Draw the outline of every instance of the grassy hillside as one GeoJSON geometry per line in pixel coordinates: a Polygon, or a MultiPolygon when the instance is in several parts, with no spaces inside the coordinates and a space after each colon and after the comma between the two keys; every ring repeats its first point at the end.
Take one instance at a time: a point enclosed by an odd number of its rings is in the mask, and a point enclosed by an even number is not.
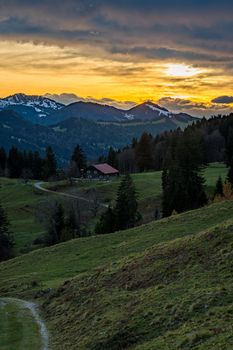
{"type": "Polygon", "coordinates": [[[223,223],[233,216],[233,202],[225,202],[216,204],[194,211],[189,212],[145,225],[130,230],[108,235],[78,239],[61,244],[48,248],[41,249],[0,264],[0,295],[11,296],[29,297],[33,295],[35,291],[49,287],[54,288],[68,278],[78,275],[88,274],[98,267],[114,263],[118,260],[131,255],[142,252],[146,249],[154,245],[186,236],[192,234],[196,234],[213,226],[223,223]]]}
{"type": "MultiPolygon", "coordinates": [[[[233,242],[233,219],[225,223],[197,234],[154,246],[143,253],[136,254],[115,264],[98,269],[95,273],[68,281],[44,302],[44,310],[53,335],[53,349],[77,349],[77,345],[80,350],[119,350],[123,349],[142,350],[162,349],[167,350],[191,350],[231,350],[233,346],[233,325],[232,321],[233,307],[233,287],[232,282],[233,256],[232,252],[233,242]]],[[[178,220],[186,220],[185,216],[181,216],[178,220]]],[[[191,233],[189,227],[186,234],[191,233]]]]}
{"type": "MultiPolygon", "coordinates": [[[[111,182],[91,181],[79,181],[75,186],[69,187],[66,182],[57,183],[55,187],[59,192],[59,188],[63,190],[65,189],[70,192],[74,194],[87,195],[89,190],[95,188],[97,192],[98,198],[103,202],[109,202],[113,200],[116,196],[117,191],[121,178],[121,177],[111,182]]],[[[132,174],[133,179],[137,190],[139,202],[144,202],[149,199],[158,197],[162,194],[161,179],[161,171],[151,172],[144,173],[132,174]]],[[[206,183],[207,191],[212,194],[217,180],[220,175],[224,181],[226,177],[227,173],[227,169],[224,163],[211,163],[208,167],[204,168],[203,173],[206,183]]]]}
{"type": "Polygon", "coordinates": [[[15,179],[0,178],[0,202],[7,212],[11,225],[11,229],[14,234],[16,243],[16,253],[18,254],[26,245],[30,245],[35,238],[43,232],[43,227],[39,223],[35,221],[34,212],[35,205],[41,200],[41,196],[35,194],[31,185],[24,184],[21,180],[15,179]]]}
{"type": "MultiPolygon", "coordinates": [[[[160,208],[161,206],[161,197],[162,193],[161,178],[162,173],[158,171],[156,172],[151,172],[132,174],[132,177],[134,181],[138,195],[139,207],[139,211],[141,212],[143,219],[143,223],[151,222],[154,218],[155,209],[160,208]]],[[[91,190],[94,190],[99,201],[103,203],[114,203],[116,196],[118,187],[121,181],[121,177],[111,182],[81,180],[72,186],[66,181],[59,182],[51,185],[58,191],[65,191],[75,195],[87,198],[93,194],[91,190]]],[[[227,167],[222,163],[214,163],[203,169],[203,174],[206,181],[206,190],[209,196],[212,197],[215,189],[216,181],[220,175],[224,181],[227,174],[227,167]]],[[[93,228],[92,222],[90,222],[89,229],[93,228]]]]}
{"type": "MultiPolygon", "coordinates": [[[[233,266],[232,260],[233,237],[233,202],[227,201],[147,224],[130,230],[102,236],[78,239],[51,247],[37,250],[0,264],[0,295],[33,299],[38,291],[52,288],[47,294],[37,300],[41,305],[51,335],[50,342],[51,350],[78,349],[99,350],[151,350],[155,349],[168,350],[231,350],[233,346],[232,330],[233,298],[232,276],[233,266]]],[[[14,305],[7,305],[8,309],[0,313],[0,325],[4,332],[0,336],[1,343],[6,350],[12,349],[9,339],[17,339],[22,329],[27,337],[31,332],[33,341],[38,341],[37,330],[31,326],[26,314],[22,315],[14,305]],[[19,321],[23,317],[26,321],[24,331],[19,321]]]]}
{"type": "MultiPolygon", "coordinates": [[[[12,226],[11,227],[15,237],[16,245],[15,247],[17,255],[30,249],[34,239],[42,234],[44,230],[43,226],[36,221],[34,215],[36,206],[49,195],[39,194],[33,190],[32,185],[26,184],[19,180],[0,178],[0,201],[7,212],[12,226]]],[[[145,222],[153,220],[154,210],[159,205],[161,196],[161,172],[149,172],[151,173],[135,174],[132,175],[135,183],[139,198],[139,205],[140,209],[143,214],[145,222]]],[[[112,182],[99,182],[95,181],[87,182],[80,182],[71,188],[66,186],[66,183],[62,182],[55,184],[58,191],[60,190],[88,197],[91,189],[95,188],[98,197],[101,202],[112,202],[116,196],[117,190],[120,180],[120,178],[112,182]]],[[[227,172],[225,165],[221,164],[212,164],[205,169],[204,173],[208,192],[212,193],[217,179],[220,174],[224,180],[227,172]]],[[[47,186],[55,186],[52,183],[47,186]]]]}

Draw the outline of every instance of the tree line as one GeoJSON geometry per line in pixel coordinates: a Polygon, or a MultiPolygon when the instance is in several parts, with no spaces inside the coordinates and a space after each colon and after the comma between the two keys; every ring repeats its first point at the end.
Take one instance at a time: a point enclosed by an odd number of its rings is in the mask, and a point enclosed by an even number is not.
{"type": "Polygon", "coordinates": [[[48,146],[45,151],[45,155],[41,156],[39,152],[26,151],[22,151],[14,146],[7,153],[3,147],[0,148],[0,176],[12,178],[21,178],[26,180],[29,179],[45,180],[45,181],[59,177],[71,176],[76,177],[80,176],[81,169],[85,169],[87,165],[86,158],[84,153],[80,145],[77,145],[74,150],[71,156],[70,164],[67,170],[61,169],[59,168],[54,151],[53,151],[52,147],[48,146]]]}
{"type": "Polygon", "coordinates": [[[233,114],[230,115],[213,117],[208,120],[204,118],[194,122],[183,131],[179,128],[175,130],[162,133],[154,137],[150,134],[144,132],[139,139],[133,139],[131,144],[120,150],[109,149],[108,155],[104,157],[100,157],[100,161],[106,161],[111,165],[117,167],[121,173],[128,173],[149,171],[156,170],[154,171],[162,170],[166,167],[168,162],[171,158],[171,146],[174,141],[174,138],[187,138],[187,133],[190,135],[196,136],[201,146],[200,150],[202,157],[201,164],[207,164],[213,162],[226,162],[229,167],[233,168],[233,139],[233,114]]]}
{"type": "Polygon", "coordinates": [[[225,162],[229,169],[227,177],[224,182],[220,177],[216,185],[214,201],[218,201],[222,198],[228,199],[233,198],[233,113],[228,116],[222,116],[214,117],[208,120],[204,118],[189,126],[184,130],[178,129],[174,131],[167,132],[154,138],[151,134],[143,133],[139,140],[134,139],[131,145],[120,151],[109,150],[108,158],[123,172],[141,172],[155,170],[162,170],[162,187],[163,191],[162,202],[162,215],[165,217],[175,213],[179,213],[184,211],[198,208],[208,203],[209,199],[205,192],[205,181],[202,174],[202,167],[211,162],[225,162]]]}
{"type": "Polygon", "coordinates": [[[42,179],[47,180],[53,177],[57,174],[57,164],[55,155],[51,147],[47,147],[45,152],[45,156],[43,158],[38,152],[26,151],[22,151],[14,146],[7,153],[4,148],[0,148],[0,176],[5,176],[11,178],[36,179],[42,179]]]}
{"type": "MultiPolygon", "coordinates": [[[[182,138],[185,132],[179,129],[168,132],[165,132],[155,137],[148,133],[143,133],[139,139],[134,138],[130,145],[118,150],[110,147],[107,155],[99,157],[98,161],[107,163],[120,170],[121,173],[127,173],[140,172],[152,170],[163,170],[170,158],[171,147],[174,137],[182,138]]],[[[221,116],[213,117],[207,120],[204,118],[197,121],[185,129],[190,134],[196,134],[202,146],[202,160],[203,164],[225,161],[233,169],[232,141],[233,137],[233,113],[228,116],[221,116]]],[[[47,180],[56,176],[65,170],[59,169],[54,152],[50,146],[45,151],[45,155],[41,156],[39,152],[23,151],[18,150],[16,147],[12,147],[7,154],[4,148],[0,148],[0,175],[18,178],[46,179],[47,180]]],[[[80,145],[77,145],[74,150],[71,156],[70,163],[67,167],[65,175],[72,177],[80,176],[81,169],[85,169],[87,165],[87,159],[80,145]]],[[[233,179],[233,170],[231,176],[233,179]]]]}

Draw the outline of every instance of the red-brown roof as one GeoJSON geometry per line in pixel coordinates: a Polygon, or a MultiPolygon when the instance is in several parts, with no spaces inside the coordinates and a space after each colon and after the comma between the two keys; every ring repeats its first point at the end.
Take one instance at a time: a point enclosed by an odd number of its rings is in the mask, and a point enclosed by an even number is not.
{"type": "Polygon", "coordinates": [[[118,174],[119,172],[119,171],[108,164],[106,163],[102,163],[104,164],[93,164],[92,166],[96,169],[102,173],[106,175],[114,174],[118,174]]]}

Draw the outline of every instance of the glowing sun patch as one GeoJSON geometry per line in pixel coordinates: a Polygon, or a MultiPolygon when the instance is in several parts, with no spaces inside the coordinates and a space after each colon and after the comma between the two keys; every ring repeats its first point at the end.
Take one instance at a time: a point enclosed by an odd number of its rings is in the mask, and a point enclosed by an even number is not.
{"type": "Polygon", "coordinates": [[[168,64],[167,67],[166,71],[167,75],[171,76],[184,77],[190,77],[201,73],[201,70],[184,64],[168,64]]]}

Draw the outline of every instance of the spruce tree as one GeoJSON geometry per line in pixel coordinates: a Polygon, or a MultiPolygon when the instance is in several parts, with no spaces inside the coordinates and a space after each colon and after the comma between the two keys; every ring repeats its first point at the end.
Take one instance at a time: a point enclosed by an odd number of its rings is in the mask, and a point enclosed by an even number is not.
{"type": "Polygon", "coordinates": [[[2,261],[11,258],[13,255],[13,250],[14,242],[13,237],[9,229],[9,224],[7,216],[4,210],[0,204],[0,261],[2,261]]]}
{"type": "Polygon", "coordinates": [[[116,220],[114,212],[112,208],[110,207],[108,207],[107,211],[106,211],[103,213],[102,214],[99,221],[96,225],[95,230],[95,234],[99,235],[100,234],[106,234],[114,232],[116,229],[116,220]]]}
{"type": "Polygon", "coordinates": [[[56,202],[54,207],[50,215],[48,223],[47,237],[46,238],[47,244],[52,245],[58,243],[62,241],[62,234],[65,227],[64,210],[61,204],[56,202]]]}
{"type": "Polygon", "coordinates": [[[114,147],[110,147],[109,150],[107,159],[107,163],[113,167],[117,168],[118,166],[117,156],[117,152],[112,148],[114,147]]]}
{"type": "Polygon", "coordinates": [[[229,168],[227,176],[227,180],[233,185],[233,159],[231,159],[229,163],[228,162],[229,168]]]}
{"type": "Polygon", "coordinates": [[[31,170],[33,175],[33,178],[38,180],[43,178],[43,161],[38,152],[34,152],[32,156],[31,170]]]}
{"type": "Polygon", "coordinates": [[[216,183],[215,191],[214,196],[219,196],[223,197],[223,184],[221,176],[220,175],[216,183]]]}
{"type": "Polygon", "coordinates": [[[70,238],[74,238],[80,235],[80,225],[77,219],[77,216],[74,207],[72,206],[69,211],[67,216],[65,222],[66,229],[70,232],[70,238]]]}
{"type": "Polygon", "coordinates": [[[4,148],[1,147],[0,150],[0,176],[4,176],[5,174],[5,172],[7,164],[7,156],[4,148]]]}
{"type": "Polygon", "coordinates": [[[9,177],[12,178],[18,178],[21,176],[23,165],[23,157],[21,153],[17,148],[13,146],[10,150],[9,152],[8,161],[8,165],[9,177]]]}
{"type": "Polygon", "coordinates": [[[226,163],[229,168],[228,175],[227,174],[227,179],[233,186],[233,128],[231,127],[229,127],[229,128],[226,140],[226,157],[227,155],[226,163]]]}
{"type": "Polygon", "coordinates": [[[102,234],[107,233],[114,232],[118,230],[123,230],[129,228],[136,226],[135,225],[141,217],[140,213],[138,212],[138,208],[137,197],[135,187],[132,179],[130,175],[126,175],[122,180],[118,189],[116,203],[115,207],[113,209],[110,207],[102,214],[100,219],[96,226],[95,231],[96,234],[102,234]]]}
{"type": "Polygon", "coordinates": [[[50,146],[49,145],[46,149],[46,155],[44,160],[43,171],[43,177],[46,181],[47,180],[57,175],[57,166],[55,154],[50,146]]]}
{"type": "Polygon", "coordinates": [[[163,216],[170,216],[174,210],[178,213],[188,210],[199,208],[207,203],[207,199],[204,188],[204,179],[200,172],[203,161],[203,149],[202,140],[199,134],[193,134],[190,132],[185,132],[182,138],[179,138],[176,143],[173,144],[173,150],[170,161],[168,162],[166,171],[163,172],[162,187],[163,185],[163,216]]]}
{"type": "Polygon", "coordinates": [[[152,169],[153,160],[152,151],[152,141],[153,139],[151,135],[146,133],[143,133],[140,139],[135,147],[136,161],[140,172],[146,171],[152,169]]]}
{"type": "Polygon", "coordinates": [[[116,229],[120,230],[129,228],[134,227],[139,217],[138,211],[138,207],[136,191],[133,181],[131,176],[127,174],[123,179],[119,187],[117,195],[116,204],[114,210],[116,221],[116,229]]]}
{"type": "Polygon", "coordinates": [[[77,169],[78,174],[76,175],[80,175],[81,170],[86,168],[87,164],[86,157],[80,145],[77,145],[75,148],[71,158],[71,162],[72,166],[74,164],[77,169]]]}

